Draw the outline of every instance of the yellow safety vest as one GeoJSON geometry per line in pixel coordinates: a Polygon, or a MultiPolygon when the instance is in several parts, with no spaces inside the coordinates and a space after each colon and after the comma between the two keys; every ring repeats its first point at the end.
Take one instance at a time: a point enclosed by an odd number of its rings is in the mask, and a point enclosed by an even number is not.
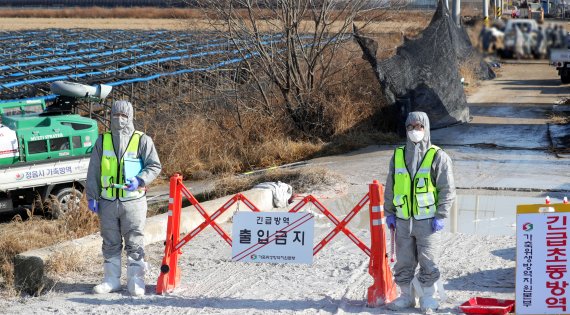
{"type": "Polygon", "coordinates": [[[408,219],[412,216],[418,220],[432,218],[435,216],[437,201],[437,191],[431,177],[431,168],[436,152],[441,149],[433,144],[425,155],[420,167],[417,171],[413,181],[407,168],[405,162],[405,146],[396,148],[394,155],[394,194],[393,203],[396,209],[396,217],[403,219],[408,219]]]}
{"type": "Polygon", "coordinates": [[[137,199],[142,197],[145,195],[145,191],[141,190],[136,190],[131,192],[123,189],[110,187],[113,184],[125,185],[125,180],[123,174],[125,157],[134,159],[138,158],[138,150],[141,136],[144,134],[138,131],[135,131],[132,136],[119,164],[114,148],[111,132],[107,132],[102,135],[102,146],[103,150],[101,160],[101,198],[108,200],[116,200],[118,195],[119,200],[123,201],[137,199]]]}

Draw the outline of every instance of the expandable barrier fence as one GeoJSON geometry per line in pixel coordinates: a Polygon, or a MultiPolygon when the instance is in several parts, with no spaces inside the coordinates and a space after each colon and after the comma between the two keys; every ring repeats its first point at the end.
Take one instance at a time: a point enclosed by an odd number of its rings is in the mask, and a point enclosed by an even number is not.
{"type": "MultiPolygon", "coordinates": [[[[328,218],[335,226],[313,249],[313,257],[341,231],[366,254],[370,257],[369,272],[373,279],[373,284],[368,289],[367,301],[369,307],[376,307],[390,302],[396,298],[397,294],[396,288],[389,265],[386,250],[386,245],[383,188],[376,179],[369,186],[369,191],[347,215],[341,220],[328,210],[324,205],[311,195],[305,197],[288,211],[293,213],[298,212],[307,205],[312,204],[328,218]],[[368,202],[369,206],[371,239],[370,248],[348,229],[347,225],[360,211],[368,202]]],[[[231,246],[233,240],[215,221],[234,204],[240,201],[253,212],[261,212],[258,208],[241,193],[235,195],[210,216],[189,190],[183,183],[181,174],[174,174],[170,180],[170,194],[168,210],[168,222],[164,256],[156,288],[157,295],[171,292],[178,286],[181,276],[181,272],[178,266],[178,260],[181,253],[181,247],[190,241],[209,225],[231,246]],[[183,196],[187,198],[203,217],[205,220],[184,237],[180,239],[180,227],[183,196]]]]}

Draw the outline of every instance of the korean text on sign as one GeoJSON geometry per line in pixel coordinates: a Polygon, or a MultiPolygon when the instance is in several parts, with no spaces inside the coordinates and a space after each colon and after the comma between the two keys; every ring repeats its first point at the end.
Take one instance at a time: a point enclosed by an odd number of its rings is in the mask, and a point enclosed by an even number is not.
{"type": "Polygon", "coordinates": [[[232,257],[233,261],[250,262],[296,263],[312,263],[314,224],[313,214],[305,213],[271,212],[238,212],[234,215],[232,233],[232,257]]]}
{"type": "Polygon", "coordinates": [[[516,306],[517,314],[570,314],[570,310],[568,306],[569,286],[570,282],[568,254],[570,247],[568,240],[570,212],[550,213],[533,213],[527,212],[517,214],[517,235],[516,306]]]}

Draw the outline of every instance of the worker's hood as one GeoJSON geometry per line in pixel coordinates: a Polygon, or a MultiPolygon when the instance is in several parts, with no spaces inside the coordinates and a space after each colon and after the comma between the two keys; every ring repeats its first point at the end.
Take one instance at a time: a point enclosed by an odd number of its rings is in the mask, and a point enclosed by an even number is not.
{"type": "Polygon", "coordinates": [[[130,137],[134,131],[133,116],[133,108],[131,103],[127,101],[116,101],[113,105],[111,111],[111,130],[114,136],[126,136],[130,137]],[[114,117],[115,114],[122,114],[126,116],[126,118],[123,117],[117,118],[114,117]]]}
{"type": "MultiPolygon", "coordinates": [[[[424,135],[423,139],[419,142],[420,146],[420,150],[425,153],[429,149],[431,145],[430,134],[430,124],[429,119],[426,113],[417,111],[419,112],[410,112],[406,120],[405,126],[414,125],[420,122],[424,127],[424,135]]],[[[413,147],[416,145],[411,140],[407,132],[407,145],[413,147]]]]}
{"type": "Polygon", "coordinates": [[[405,126],[412,125],[419,123],[424,126],[424,136],[419,142],[415,143],[410,139],[409,132],[407,132],[407,140],[405,148],[405,161],[411,176],[414,177],[427,151],[431,147],[430,132],[430,124],[428,116],[425,112],[410,112],[406,120],[405,126]]]}

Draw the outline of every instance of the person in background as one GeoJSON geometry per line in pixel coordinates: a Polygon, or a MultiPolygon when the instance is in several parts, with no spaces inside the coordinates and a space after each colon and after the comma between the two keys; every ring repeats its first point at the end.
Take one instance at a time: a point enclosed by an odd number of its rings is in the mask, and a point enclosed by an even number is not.
{"type": "Polygon", "coordinates": [[[395,229],[396,255],[397,261],[394,268],[395,280],[401,291],[401,295],[386,307],[396,311],[415,306],[412,284],[418,262],[420,267],[417,277],[421,286],[421,290],[415,290],[424,293],[419,298],[421,311],[428,313],[437,310],[439,306],[435,296],[436,290],[435,285],[441,276],[437,264],[437,253],[440,235],[439,231],[444,228],[444,221],[455,199],[455,190],[451,158],[442,150],[430,142],[430,124],[427,114],[423,112],[410,112],[406,120],[407,138],[406,146],[397,147],[390,163],[389,173],[386,181],[385,200],[386,221],[390,229],[395,229]]]}
{"type": "Polygon", "coordinates": [[[89,209],[99,215],[100,225],[100,232],[103,239],[102,250],[104,261],[104,278],[101,284],[96,285],[93,290],[98,294],[113,292],[121,289],[121,257],[123,245],[127,255],[127,287],[130,294],[139,296],[145,293],[144,275],[147,265],[144,259],[144,229],[147,211],[147,205],[145,188],[158,176],[161,170],[161,165],[152,139],[147,135],[134,129],[133,120],[133,108],[130,102],[124,101],[118,101],[113,104],[111,111],[111,131],[103,134],[98,138],[91,154],[87,177],[86,189],[89,209]]]}

